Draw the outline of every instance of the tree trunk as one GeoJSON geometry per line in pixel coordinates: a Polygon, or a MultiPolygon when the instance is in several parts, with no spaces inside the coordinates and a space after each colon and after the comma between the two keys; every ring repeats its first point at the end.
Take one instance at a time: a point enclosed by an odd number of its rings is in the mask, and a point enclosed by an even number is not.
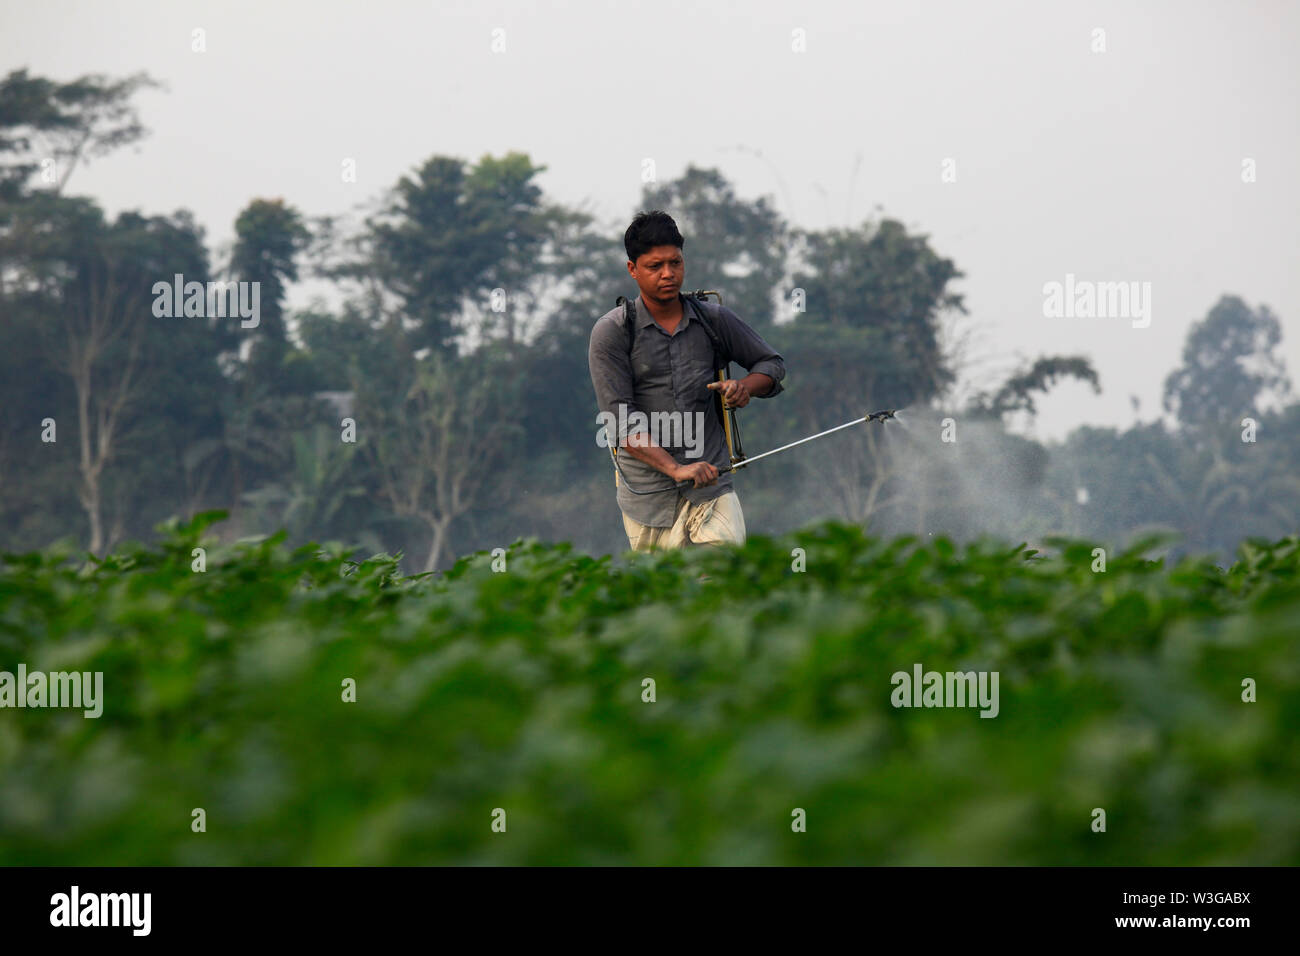
{"type": "Polygon", "coordinates": [[[432,532],[430,549],[425,562],[424,571],[429,572],[435,571],[445,543],[450,519],[436,520],[426,515],[425,520],[430,525],[432,532]]]}
{"type": "Polygon", "coordinates": [[[83,473],[83,483],[79,498],[87,514],[90,524],[90,537],[87,550],[96,555],[103,549],[103,533],[100,496],[98,477],[89,475],[83,473]]]}
{"type": "Polygon", "coordinates": [[[79,437],[79,467],[81,482],[78,498],[88,517],[90,528],[89,551],[97,556],[103,546],[103,534],[99,479],[99,468],[94,459],[91,446],[92,441],[89,405],[89,389],[90,369],[79,369],[74,372],[73,378],[77,401],[79,437]]]}

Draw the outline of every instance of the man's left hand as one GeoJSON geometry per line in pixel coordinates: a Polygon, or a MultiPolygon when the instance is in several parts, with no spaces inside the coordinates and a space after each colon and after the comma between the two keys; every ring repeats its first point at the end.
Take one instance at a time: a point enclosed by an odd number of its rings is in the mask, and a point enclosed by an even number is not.
{"type": "Polygon", "coordinates": [[[721,382],[714,382],[708,383],[707,387],[712,390],[722,389],[724,407],[735,408],[742,408],[747,405],[751,397],[751,393],[746,383],[741,380],[728,379],[721,382]]]}

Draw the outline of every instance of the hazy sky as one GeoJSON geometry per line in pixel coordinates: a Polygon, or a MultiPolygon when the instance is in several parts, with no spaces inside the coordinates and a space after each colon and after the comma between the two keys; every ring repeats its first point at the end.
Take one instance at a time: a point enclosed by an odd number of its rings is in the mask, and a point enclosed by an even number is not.
{"type": "MultiPolygon", "coordinates": [[[[1053,439],[1079,423],[1129,424],[1135,394],[1143,420],[1158,415],[1163,378],[1177,364],[1186,330],[1226,291],[1281,317],[1288,370],[1300,381],[1300,5],[1294,2],[775,2],[422,2],[110,0],[0,0],[0,71],[22,68],[63,81],[91,71],[119,76],[144,69],[170,87],[136,97],[148,139],[76,172],[68,189],[95,196],[110,212],[191,209],[208,230],[209,246],[231,240],[235,215],[253,197],[282,197],[309,215],[347,212],[436,152],[472,159],[519,149],[549,168],[539,181],[553,198],[589,209],[619,237],[640,196],[643,159],[654,159],[660,181],[678,176],[688,163],[720,167],[744,198],[768,194],[792,223],[807,228],[858,225],[877,208],[920,232],[961,269],[974,357],[991,385],[1022,356],[1079,351],[1095,360],[1104,392],[1066,385],[1043,403],[1036,434],[1053,439]],[[1069,274],[1078,281],[1150,283],[1151,324],[1140,329],[1128,318],[1045,318],[1043,286],[1069,274]],[[343,158],[356,159],[357,182],[342,182],[343,158]],[[194,29],[205,31],[206,52],[191,51],[194,29]],[[1246,159],[1254,161],[1256,182],[1242,182],[1246,159]]],[[[624,270],[621,243],[611,242],[609,269],[624,270]]],[[[688,271],[688,284],[718,284],[688,271]]]]}

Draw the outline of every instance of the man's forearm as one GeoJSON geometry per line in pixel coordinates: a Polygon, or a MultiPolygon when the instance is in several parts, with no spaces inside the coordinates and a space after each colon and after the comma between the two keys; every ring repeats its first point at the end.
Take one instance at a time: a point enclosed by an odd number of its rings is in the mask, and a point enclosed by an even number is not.
{"type": "Polygon", "coordinates": [[[630,455],[672,478],[676,478],[676,470],[680,467],[678,462],[663,448],[653,443],[647,433],[643,432],[629,435],[623,447],[630,455]]]}
{"type": "Polygon", "coordinates": [[[750,373],[741,380],[747,387],[752,396],[759,397],[765,395],[773,388],[775,383],[772,377],[763,373],[750,373]]]}

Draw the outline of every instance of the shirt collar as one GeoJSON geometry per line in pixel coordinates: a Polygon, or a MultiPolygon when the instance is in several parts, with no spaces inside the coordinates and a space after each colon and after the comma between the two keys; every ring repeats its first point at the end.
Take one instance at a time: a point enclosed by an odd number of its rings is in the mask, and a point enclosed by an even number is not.
{"type": "MultiPolygon", "coordinates": [[[[658,324],[645,302],[643,295],[639,294],[637,302],[637,328],[644,328],[648,326],[658,324]]],[[[692,309],[684,295],[679,292],[678,298],[683,308],[683,317],[679,327],[685,327],[691,320],[692,309]]]]}

